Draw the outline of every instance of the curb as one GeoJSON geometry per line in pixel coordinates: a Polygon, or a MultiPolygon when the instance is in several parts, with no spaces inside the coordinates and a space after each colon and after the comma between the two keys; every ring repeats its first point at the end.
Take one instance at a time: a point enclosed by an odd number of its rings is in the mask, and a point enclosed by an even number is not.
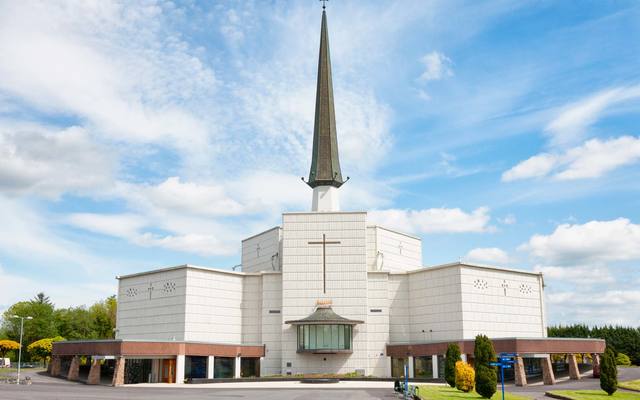
{"type": "Polygon", "coordinates": [[[545,392],[545,396],[548,397],[556,399],[567,400],[573,400],[573,398],[562,395],[556,394],[549,392],[545,392]]]}

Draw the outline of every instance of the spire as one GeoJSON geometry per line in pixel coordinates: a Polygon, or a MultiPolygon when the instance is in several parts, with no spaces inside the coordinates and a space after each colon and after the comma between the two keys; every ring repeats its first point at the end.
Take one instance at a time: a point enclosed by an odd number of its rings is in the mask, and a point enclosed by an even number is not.
{"type": "Polygon", "coordinates": [[[322,18],[318,70],[314,128],[312,160],[309,177],[307,184],[313,188],[320,186],[331,186],[338,188],[345,182],[342,177],[339,160],[333,93],[326,13],[323,8],[322,18]]]}

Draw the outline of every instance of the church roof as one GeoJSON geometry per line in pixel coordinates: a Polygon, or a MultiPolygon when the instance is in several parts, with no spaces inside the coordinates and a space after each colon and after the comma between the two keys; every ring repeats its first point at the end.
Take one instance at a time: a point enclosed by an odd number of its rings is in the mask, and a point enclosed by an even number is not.
{"type": "Polygon", "coordinates": [[[330,186],[339,187],[345,182],[342,177],[339,160],[333,92],[326,12],[323,10],[322,18],[318,70],[314,128],[312,161],[307,184],[313,188],[317,186],[330,186]]]}
{"type": "Polygon", "coordinates": [[[346,325],[355,325],[364,323],[360,320],[353,320],[345,318],[335,313],[330,306],[318,306],[314,312],[305,318],[297,320],[290,320],[285,322],[286,324],[297,325],[339,324],[346,325]]]}

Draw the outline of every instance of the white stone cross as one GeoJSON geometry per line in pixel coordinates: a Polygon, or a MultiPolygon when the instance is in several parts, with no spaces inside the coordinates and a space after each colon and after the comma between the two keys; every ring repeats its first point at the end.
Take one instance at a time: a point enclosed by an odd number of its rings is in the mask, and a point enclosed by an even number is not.
{"type": "Polygon", "coordinates": [[[147,289],[149,293],[149,299],[153,298],[152,297],[152,293],[154,289],[154,288],[151,282],[150,281],[149,285],[148,289],[147,289]]]}
{"type": "Polygon", "coordinates": [[[402,255],[403,247],[403,243],[401,242],[400,241],[398,246],[400,255],[402,255]]]}
{"type": "Polygon", "coordinates": [[[501,285],[504,291],[504,295],[506,296],[507,295],[507,291],[508,285],[506,282],[506,280],[503,280],[503,281],[502,285],[501,285]]]}
{"type": "Polygon", "coordinates": [[[261,247],[259,243],[256,246],[257,257],[260,257],[260,253],[261,247]]]}

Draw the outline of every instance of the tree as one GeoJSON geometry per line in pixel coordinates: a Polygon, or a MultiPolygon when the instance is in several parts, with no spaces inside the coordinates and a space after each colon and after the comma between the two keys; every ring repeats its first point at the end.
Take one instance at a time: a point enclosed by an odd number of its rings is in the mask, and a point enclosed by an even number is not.
{"type": "Polygon", "coordinates": [[[47,304],[53,306],[53,305],[51,302],[49,297],[47,296],[42,292],[39,292],[31,301],[31,302],[39,304],[47,304]]]}
{"type": "Polygon", "coordinates": [[[34,360],[43,360],[45,363],[49,361],[52,351],[53,342],[62,341],[65,339],[59,336],[54,337],[41,339],[32,343],[28,347],[27,345],[27,350],[34,360]]]}
{"type": "Polygon", "coordinates": [[[31,343],[39,339],[47,337],[53,337],[57,335],[57,331],[54,319],[54,308],[51,303],[35,301],[22,301],[14,304],[5,311],[3,315],[3,329],[9,339],[19,342],[20,334],[20,319],[12,318],[13,315],[26,316],[30,316],[34,319],[24,321],[24,330],[23,343],[31,343]]]}
{"type": "Polygon", "coordinates": [[[98,302],[90,307],[89,312],[92,319],[92,327],[96,338],[102,339],[113,338],[114,336],[114,329],[116,325],[116,314],[117,304],[115,296],[111,296],[101,302],[98,302]]]}
{"type": "Polygon", "coordinates": [[[5,358],[7,352],[15,350],[17,350],[20,348],[20,344],[18,342],[11,340],[6,339],[4,340],[0,340],[0,358],[5,358]]]}
{"type": "Polygon", "coordinates": [[[630,366],[631,364],[630,358],[625,354],[623,353],[618,353],[616,357],[616,365],[626,366],[630,366]]]}
{"type": "Polygon", "coordinates": [[[470,365],[465,362],[461,361],[457,361],[454,368],[455,376],[455,387],[459,390],[466,393],[470,392],[474,387],[475,375],[475,371],[470,365]]]}
{"type": "Polygon", "coordinates": [[[452,387],[456,387],[456,364],[460,359],[461,353],[458,345],[454,343],[449,343],[446,353],[445,370],[445,379],[448,384],[452,387]]]}
{"type": "Polygon", "coordinates": [[[489,366],[489,363],[496,360],[496,355],[492,343],[488,337],[484,335],[478,335],[475,339],[474,359],[476,376],[475,374],[475,385],[477,393],[486,398],[491,398],[497,389],[497,374],[495,367],[489,366]]]}
{"type": "Polygon", "coordinates": [[[600,371],[600,387],[611,396],[617,389],[618,382],[617,381],[617,370],[615,357],[615,353],[611,347],[607,344],[605,352],[602,356],[600,371]]]}

